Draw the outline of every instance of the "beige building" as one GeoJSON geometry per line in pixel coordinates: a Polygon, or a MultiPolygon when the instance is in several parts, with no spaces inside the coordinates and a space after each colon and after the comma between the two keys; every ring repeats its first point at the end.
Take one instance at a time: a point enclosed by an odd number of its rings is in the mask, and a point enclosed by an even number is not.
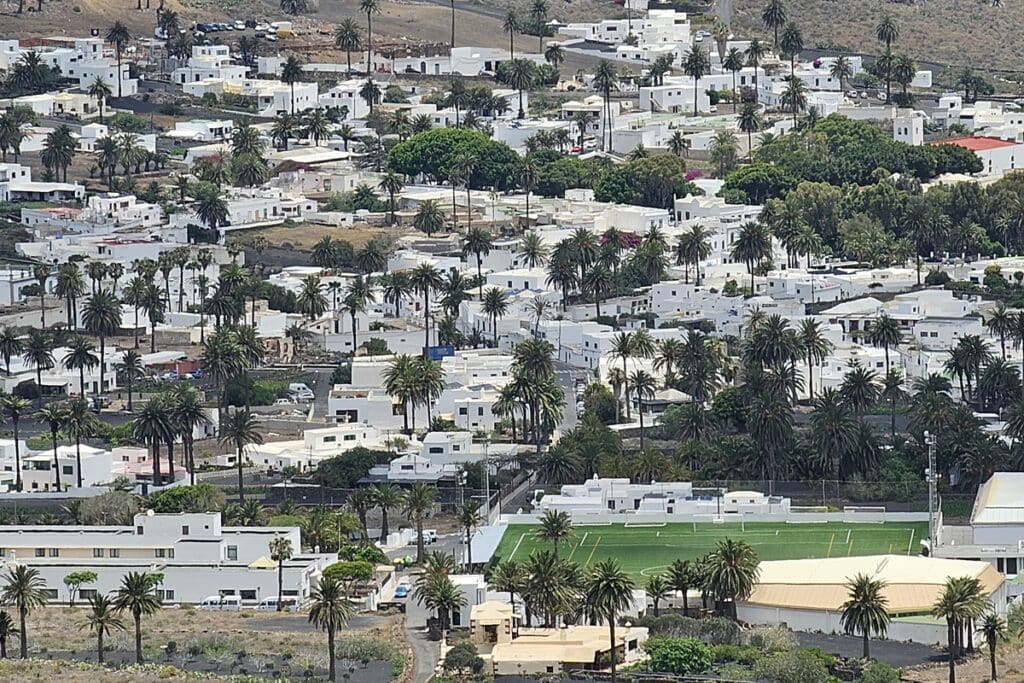
{"type": "Polygon", "coordinates": [[[784,624],[790,628],[802,631],[842,632],[840,618],[843,603],[848,599],[848,583],[857,573],[884,582],[883,594],[887,600],[887,608],[894,619],[888,630],[887,637],[894,640],[906,640],[928,644],[945,644],[946,625],[929,616],[948,579],[965,576],[978,579],[997,613],[1006,612],[1007,592],[1003,576],[988,562],[943,559],[908,555],[867,556],[761,562],[758,582],[749,598],[737,604],[738,619],[755,624],[784,624]]]}
{"type": "MultiPolygon", "coordinates": [[[[605,626],[571,626],[553,629],[539,628],[520,628],[518,615],[514,614],[511,605],[498,601],[488,601],[472,607],[470,625],[471,638],[494,675],[523,675],[556,674],[572,670],[601,670],[607,668],[610,660],[609,629],[605,626]]],[[[619,664],[633,663],[646,656],[641,646],[648,638],[647,628],[623,626],[616,629],[616,659],[619,664]]]]}

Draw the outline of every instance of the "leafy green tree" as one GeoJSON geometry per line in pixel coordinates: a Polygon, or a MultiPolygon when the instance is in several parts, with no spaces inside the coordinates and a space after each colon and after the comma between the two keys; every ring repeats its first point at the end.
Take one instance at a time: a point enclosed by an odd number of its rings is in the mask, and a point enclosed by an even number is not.
{"type": "Polygon", "coordinates": [[[657,636],[649,640],[644,644],[644,648],[650,655],[650,667],[652,671],[663,672],[687,676],[704,674],[710,670],[712,665],[712,657],[710,648],[698,640],[691,638],[676,638],[657,636]]]}

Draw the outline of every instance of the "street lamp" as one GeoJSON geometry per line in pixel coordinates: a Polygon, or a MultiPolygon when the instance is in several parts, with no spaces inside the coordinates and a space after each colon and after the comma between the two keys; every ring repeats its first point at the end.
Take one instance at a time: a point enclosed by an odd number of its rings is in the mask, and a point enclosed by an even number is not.
{"type": "Polygon", "coordinates": [[[928,431],[924,431],[924,439],[928,453],[928,466],[925,472],[926,479],[928,486],[929,555],[934,557],[934,550],[936,543],[935,512],[935,506],[937,494],[937,476],[934,449],[936,442],[935,436],[928,431]]]}

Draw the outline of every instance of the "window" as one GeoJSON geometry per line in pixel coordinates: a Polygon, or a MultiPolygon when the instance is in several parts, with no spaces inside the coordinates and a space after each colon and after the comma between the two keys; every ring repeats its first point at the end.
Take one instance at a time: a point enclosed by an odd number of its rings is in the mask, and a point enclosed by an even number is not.
{"type": "Polygon", "coordinates": [[[456,444],[453,444],[452,447],[453,452],[456,452],[461,450],[461,449],[460,445],[456,444]]]}
{"type": "Polygon", "coordinates": [[[227,559],[230,561],[237,561],[238,557],[238,551],[237,546],[229,545],[227,548],[227,559]]]}
{"type": "Polygon", "coordinates": [[[323,438],[323,443],[335,443],[337,440],[336,434],[331,436],[327,436],[323,438]]]}
{"type": "Polygon", "coordinates": [[[175,598],[175,590],[158,589],[156,592],[157,597],[162,601],[173,601],[175,598]]]}
{"type": "Polygon", "coordinates": [[[356,435],[352,434],[348,434],[350,435],[344,435],[343,440],[346,441],[355,441],[356,439],[356,435]]]}
{"type": "Polygon", "coordinates": [[[120,549],[116,548],[113,548],[109,549],[109,557],[112,558],[119,558],[120,556],[120,549]]]}
{"type": "Polygon", "coordinates": [[[136,531],[137,535],[143,535],[144,533],[144,527],[140,525],[141,526],[137,526],[136,531]]]}
{"type": "Polygon", "coordinates": [[[68,475],[72,475],[74,474],[73,469],[73,467],[69,465],[65,465],[62,467],[63,473],[63,474],[68,475]]]}
{"type": "Polygon", "coordinates": [[[1014,575],[1018,573],[1018,558],[1014,557],[1007,557],[1006,560],[1006,575],[1014,575]]]}
{"type": "Polygon", "coordinates": [[[484,415],[484,411],[483,407],[478,407],[477,412],[478,410],[478,416],[482,416],[484,415]]]}
{"type": "Polygon", "coordinates": [[[93,551],[93,557],[96,558],[100,558],[104,557],[104,549],[102,548],[94,548],[93,551]]]}
{"type": "Polygon", "coordinates": [[[460,407],[459,410],[459,415],[463,416],[468,415],[468,408],[466,407],[460,407]]]}
{"type": "Polygon", "coordinates": [[[165,549],[161,548],[157,548],[156,550],[155,548],[155,557],[160,558],[164,558],[166,557],[166,553],[165,549]]]}
{"type": "Polygon", "coordinates": [[[431,454],[441,454],[444,452],[442,447],[438,447],[434,446],[436,447],[431,447],[428,449],[428,453],[431,454]]]}
{"type": "Polygon", "coordinates": [[[36,548],[35,551],[35,557],[45,557],[45,548],[36,548]]]}
{"type": "Polygon", "coordinates": [[[0,548],[0,558],[5,557],[6,555],[6,549],[4,548],[0,548]]]}
{"type": "Polygon", "coordinates": [[[257,598],[256,590],[240,590],[240,596],[242,600],[256,600],[257,598]]]}
{"type": "Polygon", "coordinates": [[[183,525],[182,528],[182,535],[185,536],[189,535],[189,526],[187,525],[183,525]]]}
{"type": "Polygon", "coordinates": [[[45,588],[41,591],[44,598],[48,601],[57,600],[59,596],[58,593],[58,589],[54,588],[45,588]]]}
{"type": "Polygon", "coordinates": [[[79,590],[79,597],[84,601],[95,598],[98,593],[97,589],[83,588],[79,590]]]}

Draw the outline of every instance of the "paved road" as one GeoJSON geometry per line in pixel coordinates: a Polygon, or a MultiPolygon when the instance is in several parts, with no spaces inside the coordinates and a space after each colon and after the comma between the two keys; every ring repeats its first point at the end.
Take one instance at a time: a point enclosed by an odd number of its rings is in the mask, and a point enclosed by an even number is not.
{"type": "MultiPolygon", "coordinates": [[[[458,12],[465,12],[493,18],[500,20],[504,20],[508,10],[502,8],[475,3],[464,0],[456,0],[454,4],[456,9],[456,29],[458,32],[458,12]]],[[[452,8],[450,0],[424,0],[425,3],[437,5],[448,9],[452,8]]]]}
{"type": "Polygon", "coordinates": [[[406,637],[413,652],[415,661],[415,667],[411,682],[416,683],[428,683],[434,676],[439,658],[439,643],[428,639],[426,628],[413,628],[406,623],[405,631],[406,637]]]}

